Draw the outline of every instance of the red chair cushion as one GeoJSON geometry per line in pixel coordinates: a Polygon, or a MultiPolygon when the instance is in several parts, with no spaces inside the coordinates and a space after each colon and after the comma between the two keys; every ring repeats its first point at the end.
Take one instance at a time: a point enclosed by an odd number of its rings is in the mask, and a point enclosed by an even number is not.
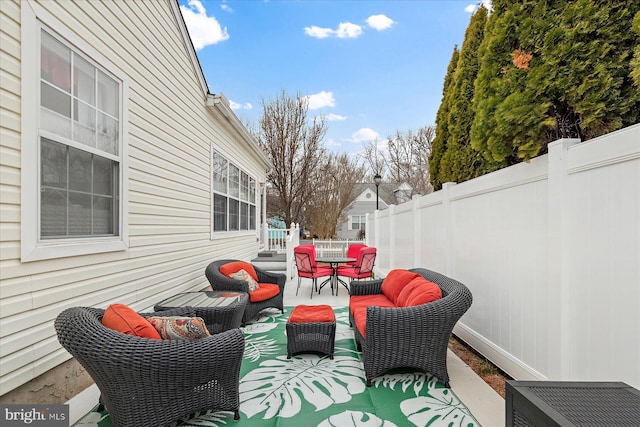
{"type": "Polygon", "coordinates": [[[388,299],[397,305],[397,300],[398,296],[404,287],[410,282],[417,277],[422,277],[417,273],[411,272],[405,269],[395,269],[390,271],[383,281],[381,287],[382,293],[386,295],[388,299]]]}
{"type": "Polygon", "coordinates": [[[253,291],[249,292],[249,296],[250,302],[257,302],[264,301],[273,297],[277,295],[280,291],[279,286],[275,284],[263,283],[259,283],[259,288],[253,291]]]}
{"type": "Polygon", "coordinates": [[[119,332],[129,335],[152,339],[161,339],[160,335],[151,323],[131,308],[123,304],[111,304],[106,309],[102,319],[102,322],[104,326],[119,332]]]}
{"type": "Polygon", "coordinates": [[[385,295],[381,294],[375,294],[373,295],[364,295],[354,296],[350,297],[349,308],[352,314],[356,313],[359,308],[370,306],[375,306],[387,308],[394,308],[395,306],[385,295]]]}
{"type": "Polygon", "coordinates": [[[406,285],[398,296],[397,303],[397,307],[406,307],[419,305],[434,301],[442,298],[442,291],[438,285],[425,279],[421,276],[419,276],[406,285]]]}
{"type": "MultiPolygon", "coordinates": [[[[363,244],[352,244],[348,247],[346,256],[349,258],[358,258],[359,253],[361,249],[367,247],[367,245],[363,244]]],[[[356,261],[353,261],[346,264],[352,266],[356,264],[356,261]]]]}
{"type": "Polygon", "coordinates": [[[337,275],[340,276],[347,277],[355,279],[359,279],[372,277],[372,272],[370,271],[360,273],[357,268],[349,266],[340,266],[338,268],[337,275]]]}
{"type": "Polygon", "coordinates": [[[250,274],[255,281],[258,282],[258,278],[254,268],[252,264],[246,262],[240,261],[236,261],[221,265],[219,268],[220,273],[228,277],[232,274],[237,272],[243,269],[250,274]]]}
{"type": "Polygon", "coordinates": [[[365,337],[366,335],[366,319],[367,307],[361,307],[357,309],[353,315],[355,323],[355,325],[362,336],[365,337]]]}
{"type": "Polygon", "coordinates": [[[329,276],[332,274],[332,268],[328,266],[317,266],[319,267],[314,267],[314,269],[313,273],[308,272],[304,271],[299,271],[297,272],[298,276],[305,278],[313,278],[329,276]]]}
{"type": "Polygon", "coordinates": [[[294,323],[310,323],[331,322],[335,322],[335,315],[333,309],[328,305],[306,306],[308,305],[299,305],[294,308],[287,322],[294,323]]]}

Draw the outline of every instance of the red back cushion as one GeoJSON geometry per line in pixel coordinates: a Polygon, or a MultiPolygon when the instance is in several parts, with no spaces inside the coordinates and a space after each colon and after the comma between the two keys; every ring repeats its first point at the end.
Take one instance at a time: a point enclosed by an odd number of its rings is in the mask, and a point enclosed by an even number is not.
{"type": "Polygon", "coordinates": [[[258,278],[254,268],[252,264],[246,262],[240,261],[236,261],[221,265],[219,268],[220,273],[228,277],[232,274],[237,272],[243,269],[250,274],[255,281],[258,282],[258,278]]]}
{"type": "Polygon", "coordinates": [[[397,305],[397,300],[398,296],[404,287],[412,280],[417,277],[422,277],[417,273],[411,272],[405,269],[397,269],[390,271],[383,281],[381,288],[383,294],[392,302],[397,305]]]}
{"type": "Polygon", "coordinates": [[[349,258],[358,258],[359,253],[362,248],[367,247],[367,245],[363,244],[350,244],[347,250],[347,255],[345,255],[349,258]]]}
{"type": "Polygon", "coordinates": [[[436,284],[425,279],[421,276],[419,276],[406,285],[398,297],[397,304],[398,307],[406,307],[419,305],[431,302],[442,298],[442,293],[440,287],[436,284]]]}
{"type": "Polygon", "coordinates": [[[122,333],[135,336],[153,339],[161,339],[160,335],[150,322],[135,311],[129,307],[123,304],[112,304],[107,307],[103,316],[102,322],[104,326],[122,333]]]}

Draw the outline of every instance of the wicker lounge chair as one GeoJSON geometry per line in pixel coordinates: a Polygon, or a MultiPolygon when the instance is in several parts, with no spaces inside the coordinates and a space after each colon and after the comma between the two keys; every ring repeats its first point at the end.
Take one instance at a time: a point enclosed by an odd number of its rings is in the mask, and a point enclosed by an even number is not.
{"type": "MultiPolygon", "coordinates": [[[[283,300],[284,287],[286,282],[286,275],[282,274],[270,273],[257,267],[253,266],[259,283],[276,284],[279,288],[278,294],[270,298],[259,301],[250,301],[247,305],[245,309],[242,321],[243,325],[256,316],[260,311],[271,307],[279,309],[284,313],[283,300]]],[[[246,281],[233,279],[228,277],[220,272],[220,267],[226,264],[239,261],[232,259],[226,259],[213,261],[206,267],[205,274],[213,290],[220,291],[225,291],[244,292],[249,293],[249,286],[246,281]]]]}
{"type": "MultiPolygon", "coordinates": [[[[89,373],[101,392],[101,402],[109,412],[113,427],[151,427],[166,426],[182,417],[200,410],[217,409],[234,412],[235,419],[239,419],[239,375],[244,349],[244,336],[238,328],[198,340],[157,340],[127,335],[105,327],[101,321],[105,310],[85,307],[73,307],[65,310],[56,317],[55,326],[59,341],[89,373]]],[[[155,313],[140,313],[146,317],[153,315],[164,316],[177,315],[194,317],[193,309],[189,307],[155,313]]]]}
{"type": "MultiPolygon", "coordinates": [[[[362,337],[350,310],[350,321],[353,326],[357,347],[362,350],[367,386],[371,386],[372,379],[391,369],[398,368],[413,368],[432,374],[444,383],[446,387],[450,387],[447,366],[447,347],[454,325],[472,304],[472,294],[466,286],[459,282],[443,275],[429,270],[416,268],[409,271],[420,274],[426,279],[438,285],[442,291],[442,298],[429,303],[415,306],[386,308],[371,306],[366,307],[366,334],[362,337]]],[[[351,297],[362,295],[382,295],[382,280],[370,280],[368,281],[351,281],[351,297]]]]}

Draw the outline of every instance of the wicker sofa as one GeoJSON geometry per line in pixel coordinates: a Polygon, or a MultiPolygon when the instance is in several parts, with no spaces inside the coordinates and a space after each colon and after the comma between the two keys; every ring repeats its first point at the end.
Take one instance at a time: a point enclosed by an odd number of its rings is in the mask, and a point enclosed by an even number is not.
{"type": "Polygon", "coordinates": [[[253,299],[249,290],[249,286],[246,281],[233,279],[220,272],[220,268],[226,264],[233,263],[237,263],[240,261],[233,259],[224,259],[211,262],[205,269],[205,274],[213,290],[220,291],[224,291],[245,292],[249,294],[250,300],[245,309],[242,321],[243,326],[261,311],[267,308],[276,308],[284,312],[283,300],[284,288],[286,281],[286,274],[271,273],[254,266],[252,266],[255,271],[258,283],[274,284],[279,287],[279,291],[276,295],[269,298],[257,301],[253,299]]]}
{"type": "MultiPolygon", "coordinates": [[[[59,342],[88,372],[101,392],[100,402],[107,408],[114,427],[155,427],[168,425],[184,416],[202,410],[217,409],[234,412],[234,418],[239,420],[239,374],[245,346],[244,336],[238,328],[200,339],[192,340],[156,340],[121,333],[104,326],[102,320],[105,310],[86,307],[72,307],[65,310],[58,315],[54,323],[59,342]]],[[[186,307],[154,313],[140,313],[143,317],[156,316],[196,316],[192,307],[186,307]]]]}
{"type": "Polygon", "coordinates": [[[386,297],[382,290],[383,279],[370,281],[351,281],[350,322],[354,329],[355,338],[358,349],[362,351],[367,386],[371,386],[372,379],[394,368],[412,368],[432,374],[444,383],[446,387],[450,387],[447,366],[447,347],[454,325],[472,304],[472,294],[466,286],[459,282],[436,272],[419,268],[407,270],[419,274],[425,279],[436,284],[441,290],[442,298],[432,302],[414,306],[398,307],[391,301],[384,301],[386,297]],[[362,296],[368,296],[380,301],[380,306],[372,305],[364,307],[365,313],[354,314],[355,301],[362,296]],[[362,332],[358,326],[358,322],[362,326],[367,325],[362,332]]]}

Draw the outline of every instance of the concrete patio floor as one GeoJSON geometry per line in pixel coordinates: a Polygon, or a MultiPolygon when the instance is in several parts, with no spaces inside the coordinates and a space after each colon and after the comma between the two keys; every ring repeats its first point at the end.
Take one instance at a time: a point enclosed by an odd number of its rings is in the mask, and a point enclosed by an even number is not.
{"type": "MultiPolygon", "coordinates": [[[[455,394],[469,409],[473,415],[483,427],[500,427],[505,425],[505,400],[487,384],[467,365],[449,349],[447,360],[451,386],[455,394]]],[[[285,284],[284,306],[294,306],[300,304],[312,305],[325,304],[335,307],[347,307],[349,295],[347,291],[341,284],[337,296],[331,294],[331,289],[327,286],[323,288],[320,294],[314,292],[311,299],[311,279],[303,279],[297,296],[296,291],[298,281],[297,277],[285,284]]]]}

